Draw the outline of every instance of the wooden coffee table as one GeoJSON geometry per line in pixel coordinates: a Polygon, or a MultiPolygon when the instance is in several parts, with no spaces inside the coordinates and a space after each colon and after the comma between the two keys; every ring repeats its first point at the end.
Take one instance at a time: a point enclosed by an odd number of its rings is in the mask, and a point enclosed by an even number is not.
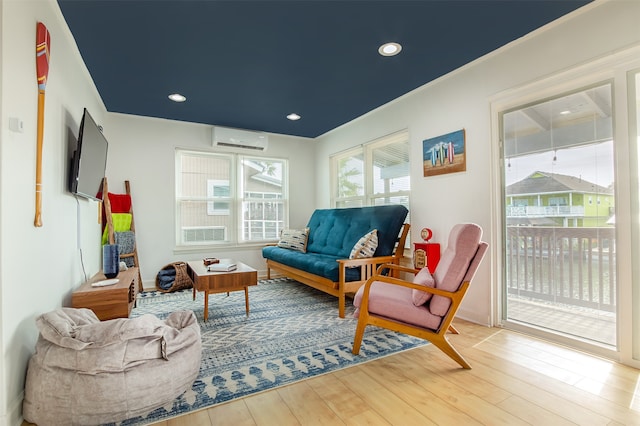
{"type": "Polygon", "coordinates": [[[234,271],[222,272],[209,272],[202,261],[189,261],[187,264],[187,271],[194,283],[193,292],[193,298],[196,299],[196,291],[203,291],[205,295],[204,304],[204,320],[208,320],[208,298],[209,294],[244,290],[245,294],[245,300],[246,314],[249,315],[249,302],[248,287],[257,285],[257,271],[254,269],[240,262],[235,262],[238,268],[234,271]]]}

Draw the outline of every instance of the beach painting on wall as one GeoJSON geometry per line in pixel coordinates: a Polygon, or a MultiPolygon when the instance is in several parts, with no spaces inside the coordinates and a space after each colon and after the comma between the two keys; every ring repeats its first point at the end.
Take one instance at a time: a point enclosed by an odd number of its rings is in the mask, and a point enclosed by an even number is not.
{"type": "Polygon", "coordinates": [[[465,130],[462,129],[457,131],[433,138],[423,140],[423,169],[425,177],[456,172],[466,171],[465,140],[465,130]]]}

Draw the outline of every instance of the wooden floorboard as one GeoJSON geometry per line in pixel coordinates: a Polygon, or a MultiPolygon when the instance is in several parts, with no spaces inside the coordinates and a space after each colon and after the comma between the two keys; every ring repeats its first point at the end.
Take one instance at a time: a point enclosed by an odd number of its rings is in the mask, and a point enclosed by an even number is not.
{"type": "Polygon", "coordinates": [[[515,332],[497,328],[489,328],[457,320],[454,324],[461,334],[449,336],[450,341],[472,365],[471,371],[463,369],[432,345],[428,345],[272,390],[157,423],[156,426],[181,426],[242,425],[251,426],[323,425],[563,425],[640,425],[640,371],[611,361],[515,332]]]}

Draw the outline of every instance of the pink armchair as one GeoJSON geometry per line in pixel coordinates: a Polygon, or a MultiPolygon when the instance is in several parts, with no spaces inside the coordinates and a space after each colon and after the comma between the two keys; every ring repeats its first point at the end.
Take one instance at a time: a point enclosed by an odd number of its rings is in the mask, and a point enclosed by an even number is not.
{"type": "Polygon", "coordinates": [[[488,244],[481,241],[482,230],[477,224],[459,224],[454,226],[449,235],[448,244],[432,277],[426,267],[420,270],[390,264],[382,265],[374,276],[369,279],[357,292],[354,299],[356,310],[354,314],[358,319],[352,353],[359,354],[366,325],[373,325],[422,338],[431,342],[464,368],[471,369],[470,365],[449,342],[446,337],[447,332],[458,333],[451,323],[474,276],[488,248],[488,244]],[[412,282],[379,273],[385,268],[397,272],[407,272],[416,274],[412,282]]]}

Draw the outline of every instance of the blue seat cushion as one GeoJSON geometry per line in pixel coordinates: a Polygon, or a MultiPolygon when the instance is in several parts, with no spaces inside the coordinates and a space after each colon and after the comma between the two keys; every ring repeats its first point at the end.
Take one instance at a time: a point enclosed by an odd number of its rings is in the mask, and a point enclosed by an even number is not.
{"type": "MultiPolygon", "coordinates": [[[[326,278],[336,283],[339,278],[339,265],[337,261],[338,257],[309,252],[305,253],[275,246],[269,246],[262,249],[263,257],[288,266],[326,278]]],[[[356,268],[347,268],[345,281],[356,281],[360,279],[360,267],[356,268]]]]}

